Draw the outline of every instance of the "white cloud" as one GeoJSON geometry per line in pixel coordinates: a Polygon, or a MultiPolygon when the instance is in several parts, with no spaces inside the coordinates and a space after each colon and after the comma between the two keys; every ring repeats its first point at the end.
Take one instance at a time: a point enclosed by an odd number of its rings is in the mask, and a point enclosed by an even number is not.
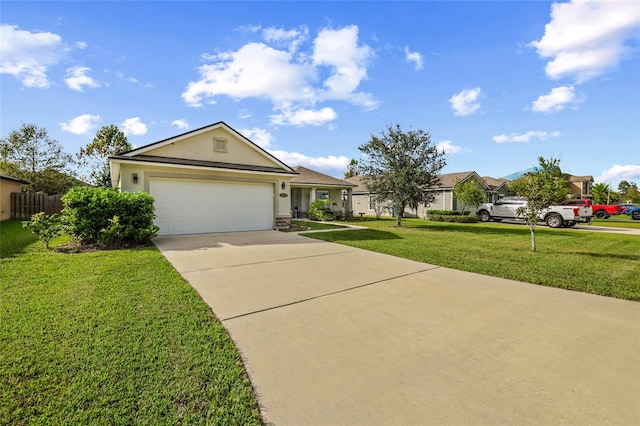
{"type": "Polygon", "coordinates": [[[101,85],[86,74],[92,70],[87,67],[75,67],[67,69],[67,78],[64,79],[68,87],[74,90],[82,92],[84,87],[97,88],[101,85]]]}
{"type": "Polygon", "coordinates": [[[453,142],[448,140],[443,140],[436,145],[437,150],[446,154],[455,154],[461,151],[462,147],[453,144],[453,142]]]}
{"type": "Polygon", "coordinates": [[[135,135],[137,136],[146,134],[148,129],[146,125],[141,121],[139,117],[132,117],[134,118],[129,118],[124,121],[120,126],[125,135],[135,135]]]}
{"type": "Polygon", "coordinates": [[[47,88],[50,84],[47,74],[48,68],[60,62],[66,54],[68,49],[63,43],[59,35],[48,32],[32,32],[21,30],[16,26],[4,24],[0,26],[0,72],[13,75],[22,82],[25,87],[47,88]]]}
{"type": "Polygon", "coordinates": [[[475,113],[481,106],[478,100],[482,91],[479,87],[474,89],[464,90],[453,96],[448,100],[456,116],[466,116],[475,113]]]}
{"type": "Polygon", "coordinates": [[[311,54],[297,53],[301,44],[307,41],[308,30],[304,27],[294,30],[275,29],[271,28],[261,31],[265,42],[250,42],[237,50],[202,56],[203,60],[211,62],[198,67],[199,79],[188,83],[181,97],[189,106],[200,107],[205,103],[214,103],[217,96],[226,96],[236,100],[251,98],[266,99],[272,103],[274,110],[283,112],[273,117],[282,124],[300,125],[310,123],[326,122],[333,109],[316,108],[316,103],[339,100],[360,106],[367,110],[375,109],[378,103],[371,94],[358,91],[359,84],[367,77],[367,66],[374,53],[370,46],[358,44],[358,26],[348,26],[340,29],[322,29],[314,40],[311,54]],[[304,118],[313,115],[311,119],[304,118]]]}
{"type": "Polygon", "coordinates": [[[271,122],[272,124],[281,125],[292,125],[297,126],[314,125],[318,126],[333,121],[337,117],[337,113],[332,108],[326,107],[319,110],[313,110],[299,109],[294,111],[286,108],[281,109],[280,114],[275,114],[270,116],[271,122]]]}
{"type": "Polygon", "coordinates": [[[269,152],[286,164],[292,166],[302,166],[314,169],[319,171],[321,170],[325,170],[341,171],[345,171],[351,159],[344,156],[312,157],[310,157],[300,153],[292,152],[270,150],[269,152]]]}
{"type": "Polygon", "coordinates": [[[550,59],[545,68],[547,76],[552,79],[558,79],[567,76],[574,77],[577,82],[583,82],[600,75],[614,68],[627,54],[629,47],[624,44],[633,39],[638,39],[638,27],[640,27],[640,8],[636,1],[574,0],[566,3],[556,3],[552,4],[551,20],[545,27],[545,33],[540,40],[531,42],[530,46],[534,47],[540,57],[550,59]]]}
{"type": "Polygon", "coordinates": [[[262,148],[266,148],[270,146],[273,139],[272,134],[266,130],[255,127],[251,129],[240,129],[239,132],[244,136],[252,141],[262,148]]]}
{"type": "Polygon", "coordinates": [[[59,123],[63,130],[74,134],[83,135],[88,134],[91,130],[95,129],[97,124],[101,119],[100,115],[83,114],[68,121],[59,123]]]}
{"type": "Polygon", "coordinates": [[[636,182],[640,181],[640,165],[613,165],[612,167],[602,172],[601,176],[594,179],[596,183],[610,183],[614,189],[615,189],[620,181],[625,180],[632,182],[636,182]]]}
{"type": "Polygon", "coordinates": [[[558,131],[554,131],[550,132],[544,131],[530,131],[523,134],[519,134],[513,133],[508,135],[504,134],[498,135],[493,137],[493,141],[499,144],[506,143],[527,143],[531,141],[531,139],[536,138],[543,141],[547,140],[553,137],[558,137],[562,134],[558,131]]]}
{"type": "Polygon", "coordinates": [[[189,129],[189,125],[187,121],[183,119],[177,119],[173,121],[172,121],[171,125],[175,126],[182,130],[187,130],[189,129]]]}
{"type": "Polygon", "coordinates": [[[75,45],[78,49],[83,50],[87,48],[88,46],[86,42],[82,42],[82,41],[80,42],[76,42],[75,45]]]}
{"type": "Polygon", "coordinates": [[[410,51],[408,46],[407,45],[404,49],[407,61],[413,63],[416,70],[422,70],[423,68],[423,56],[418,52],[412,52],[410,51]]]}
{"type": "Polygon", "coordinates": [[[584,101],[584,97],[576,97],[573,86],[561,86],[552,89],[550,93],[546,95],[541,95],[537,100],[532,103],[531,109],[536,112],[548,113],[560,111],[564,109],[566,105],[574,105],[580,102],[584,101]]]}

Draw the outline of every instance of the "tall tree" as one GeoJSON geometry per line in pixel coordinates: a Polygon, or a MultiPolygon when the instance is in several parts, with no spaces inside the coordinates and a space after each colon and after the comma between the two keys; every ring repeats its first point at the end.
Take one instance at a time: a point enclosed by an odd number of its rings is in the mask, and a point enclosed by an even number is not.
{"type": "Polygon", "coordinates": [[[611,188],[609,184],[603,183],[597,183],[592,186],[592,197],[594,204],[609,204],[611,197],[611,188]]]}
{"type": "Polygon", "coordinates": [[[359,167],[363,182],[369,191],[376,196],[376,201],[381,203],[390,202],[396,213],[398,227],[402,227],[402,216],[406,207],[416,209],[420,203],[430,203],[434,198],[434,194],[426,190],[438,184],[440,171],[446,164],[444,152],[438,150],[431,141],[429,133],[420,130],[404,132],[398,124],[394,126],[388,125],[386,131],[382,131],[380,138],[372,135],[370,141],[360,146],[359,150],[366,156],[361,161],[359,167]]]}
{"type": "Polygon", "coordinates": [[[527,198],[527,203],[525,207],[519,208],[517,213],[526,220],[530,228],[531,240],[531,248],[534,253],[536,249],[535,229],[540,217],[541,213],[550,206],[564,200],[568,191],[567,186],[568,182],[562,173],[559,165],[560,161],[553,158],[546,160],[542,157],[538,158],[540,168],[535,172],[528,173],[510,184],[511,188],[515,191],[516,195],[527,198]]]}
{"type": "Polygon", "coordinates": [[[104,126],[98,130],[93,140],[77,154],[79,160],[85,165],[90,167],[89,179],[94,185],[102,187],[112,187],[108,161],[108,157],[112,155],[117,155],[132,149],[132,147],[125,135],[117,126],[112,124],[104,126]]]}
{"type": "Polygon", "coordinates": [[[467,206],[475,209],[486,201],[487,197],[485,192],[475,180],[469,180],[466,182],[462,183],[458,180],[453,190],[453,194],[456,199],[462,203],[463,207],[463,211],[465,211],[467,206]]]}
{"type": "Polygon", "coordinates": [[[77,182],[70,167],[74,162],[72,156],[64,152],[61,144],[56,140],[50,138],[46,129],[38,127],[34,124],[23,124],[20,129],[11,131],[7,137],[0,139],[0,171],[18,178],[29,181],[31,185],[25,185],[24,190],[36,192],[46,192],[50,194],[64,193],[77,182]]]}
{"type": "Polygon", "coordinates": [[[352,158],[350,162],[347,167],[348,167],[347,170],[344,175],[344,179],[350,178],[354,176],[358,175],[358,161],[352,158]]]}
{"type": "Polygon", "coordinates": [[[635,203],[640,202],[640,191],[639,191],[636,183],[624,180],[619,183],[618,188],[620,193],[619,195],[620,201],[624,202],[628,202],[635,203]]]}

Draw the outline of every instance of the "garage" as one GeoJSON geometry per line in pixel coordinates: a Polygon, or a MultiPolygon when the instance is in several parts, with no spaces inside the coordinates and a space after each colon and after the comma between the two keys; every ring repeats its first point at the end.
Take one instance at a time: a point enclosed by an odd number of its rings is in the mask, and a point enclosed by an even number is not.
{"type": "Polygon", "coordinates": [[[155,200],[156,217],[155,224],[160,228],[159,235],[167,235],[260,230],[274,229],[274,184],[245,182],[167,178],[150,178],[149,183],[149,191],[155,200]]]}

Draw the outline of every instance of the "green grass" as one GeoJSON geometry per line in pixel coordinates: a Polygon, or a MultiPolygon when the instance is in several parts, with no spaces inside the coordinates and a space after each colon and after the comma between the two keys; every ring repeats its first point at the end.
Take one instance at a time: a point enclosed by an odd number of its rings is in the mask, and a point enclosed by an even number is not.
{"type": "Polygon", "coordinates": [[[640,220],[633,220],[630,216],[626,215],[618,215],[616,216],[612,216],[607,219],[597,219],[597,218],[592,221],[592,225],[597,226],[617,227],[624,228],[640,229],[640,220]]]}
{"type": "Polygon", "coordinates": [[[640,300],[640,237],[636,235],[624,235],[577,230],[553,229],[541,226],[536,229],[537,253],[532,253],[529,226],[490,223],[464,224],[433,222],[417,219],[403,219],[403,228],[395,228],[395,219],[359,221],[359,225],[368,226],[366,230],[339,231],[324,233],[302,234],[313,238],[334,242],[446,267],[543,285],[632,300],[640,300]]]}
{"type": "Polygon", "coordinates": [[[320,222],[307,220],[291,220],[292,230],[291,231],[321,230],[338,229],[346,227],[338,224],[332,224],[324,222],[320,222]]]}
{"type": "Polygon", "coordinates": [[[257,402],[240,357],[227,332],[200,298],[154,247],[68,254],[46,250],[43,243],[16,221],[0,222],[0,314],[0,424],[80,424],[103,425],[136,424],[262,424],[257,402]]]}

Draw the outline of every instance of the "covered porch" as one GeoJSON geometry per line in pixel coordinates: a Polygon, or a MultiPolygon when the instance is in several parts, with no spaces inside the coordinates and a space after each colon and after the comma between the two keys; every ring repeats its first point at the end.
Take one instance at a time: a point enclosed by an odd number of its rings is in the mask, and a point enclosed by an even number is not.
{"type": "Polygon", "coordinates": [[[292,219],[308,217],[308,210],[311,204],[317,199],[328,201],[328,207],[335,218],[343,218],[348,219],[353,216],[352,207],[352,192],[356,185],[300,166],[292,168],[300,175],[291,178],[290,184],[291,188],[291,199],[292,219]]]}

